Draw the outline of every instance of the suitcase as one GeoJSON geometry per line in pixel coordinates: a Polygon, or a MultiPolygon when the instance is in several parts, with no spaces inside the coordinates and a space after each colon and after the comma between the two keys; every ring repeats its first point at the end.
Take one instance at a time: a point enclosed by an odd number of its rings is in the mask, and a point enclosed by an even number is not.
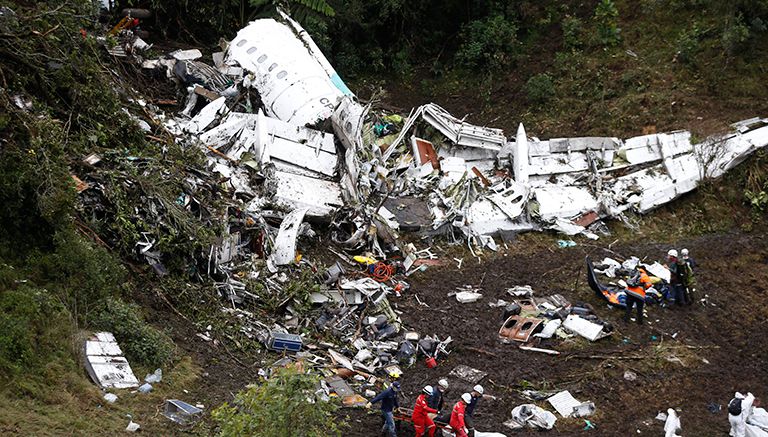
{"type": "Polygon", "coordinates": [[[269,349],[276,351],[284,351],[297,352],[301,350],[303,344],[302,339],[299,335],[277,332],[271,332],[269,337],[268,344],[269,349]]]}

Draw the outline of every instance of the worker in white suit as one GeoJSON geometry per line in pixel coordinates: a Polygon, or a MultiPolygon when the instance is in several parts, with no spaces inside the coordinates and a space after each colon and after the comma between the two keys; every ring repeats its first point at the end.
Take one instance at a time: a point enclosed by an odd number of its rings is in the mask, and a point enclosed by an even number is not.
{"type": "Polygon", "coordinates": [[[753,394],[749,393],[745,396],[737,391],[734,398],[729,402],[728,406],[729,420],[731,427],[729,435],[732,437],[757,437],[768,436],[768,432],[766,432],[758,426],[751,425],[746,423],[752,414],[753,406],[755,399],[753,394]]]}

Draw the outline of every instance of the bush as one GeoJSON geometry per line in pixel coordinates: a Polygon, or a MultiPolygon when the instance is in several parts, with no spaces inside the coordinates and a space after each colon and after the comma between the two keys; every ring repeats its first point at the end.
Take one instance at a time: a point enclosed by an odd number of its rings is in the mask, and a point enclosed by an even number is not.
{"type": "Polygon", "coordinates": [[[152,367],[161,366],[168,363],[172,359],[174,346],[172,341],[168,336],[145,322],[137,305],[128,304],[118,299],[108,299],[105,308],[98,316],[94,324],[95,328],[112,332],[129,360],[152,367]]]}
{"type": "Polygon", "coordinates": [[[524,90],[530,103],[537,105],[541,105],[549,101],[556,93],[553,79],[549,74],[541,73],[531,77],[524,86],[524,90]]]}
{"type": "Polygon", "coordinates": [[[743,15],[739,13],[736,17],[728,22],[723,30],[722,41],[723,48],[727,54],[732,55],[736,53],[750,37],[750,28],[745,24],[743,15]]]}
{"type": "Polygon", "coordinates": [[[618,20],[619,12],[613,0],[601,0],[597,6],[595,12],[595,18],[597,25],[597,34],[601,44],[607,46],[615,46],[619,44],[620,40],[620,29],[618,26],[618,20]]]}
{"type": "Polygon", "coordinates": [[[499,70],[510,65],[517,51],[519,43],[517,37],[518,28],[516,24],[499,15],[495,15],[481,20],[472,21],[464,26],[461,35],[462,42],[456,54],[456,60],[462,66],[469,69],[486,68],[493,70],[499,70]]]}
{"type": "Polygon", "coordinates": [[[334,403],[315,400],[314,393],[319,382],[319,377],[305,373],[298,368],[278,368],[264,384],[251,386],[236,395],[232,405],[226,403],[214,410],[211,416],[220,424],[220,436],[224,437],[250,435],[292,437],[321,437],[341,434],[340,429],[345,425],[337,420],[333,414],[337,407],[334,403]]]}
{"type": "Polygon", "coordinates": [[[15,290],[0,291],[0,376],[7,378],[22,374],[33,375],[46,366],[58,356],[69,354],[68,341],[73,330],[66,308],[53,298],[47,291],[31,287],[23,286],[15,290]]]}
{"type": "Polygon", "coordinates": [[[566,16],[561,23],[563,34],[563,40],[565,48],[576,49],[582,46],[583,23],[582,20],[576,17],[566,16]]]}
{"type": "Polygon", "coordinates": [[[694,23],[691,29],[683,31],[679,36],[676,43],[677,53],[677,59],[681,62],[688,64],[692,62],[696,55],[701,49],[700,39],[702,35],[702,31],[697,23],[694,23]]]}

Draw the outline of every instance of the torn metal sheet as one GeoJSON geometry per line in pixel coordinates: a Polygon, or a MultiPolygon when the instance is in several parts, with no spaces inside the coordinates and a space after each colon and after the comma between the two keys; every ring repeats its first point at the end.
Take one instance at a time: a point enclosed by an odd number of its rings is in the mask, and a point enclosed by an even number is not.
{"type": "Polygon", "coordinates": [[[131,388],[139,386],[139,382],[123,354],[113,335],[108,332],[99,332],[90,337],[85,343],[84,350],[86,359],[85,366],[92,380],[101,387],[106,389],[111,388],[131,388]]]}
{"type": "Polygon", "coordinates": [[[499,338],[506,341],[516,341],[524,343],[528,341],[531,336],[543,321],[543,319],[529,318],[513,315],[506,320],[499,331],[499,338]]]}
{"type": "Polygon", "coordinates": [[[296,242],[303,218],[310,208],[300,208],[293,211],[286,216],[281,223],[277,237],[275,239],[273,252],[270,256],[270,261],[275,265],[280,266],[293,263],[296,257],[296,242]]]}
{"type": "Polygon", "coordinates": [[[224,113],[228,110],[226,106],[226,97],[220,97],[220,98],[206,105],[194,118],[184,125],[183,129],[191,134],[198,134],[204,131],[213,124],[217,117],[224,113]]]}

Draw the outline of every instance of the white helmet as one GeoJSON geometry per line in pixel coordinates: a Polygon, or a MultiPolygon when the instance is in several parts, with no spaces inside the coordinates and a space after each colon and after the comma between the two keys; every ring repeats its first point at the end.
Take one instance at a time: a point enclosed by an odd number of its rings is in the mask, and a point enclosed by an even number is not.
{"type": "Polygon", "coordinates": [[[689,254],[689,252],[687,248],[685,248],[681,250],[681,254],[683,257],[687,257],[689,254]]]}
{"type": "Polygon", "coordinates": [[[428,385],[423,388],[423,393],[424,393],[431,396],[433,394],[433,390],[432,386],[428,385]]]}
{"type": "Polygon", "coordinates": [[[673,257],[677,258],[678,256],[678,251],[675,249],[670,249],[667,254],[669,257],[673,257]]]}
{"type": "Polygon", "coordinates": [[[443,389],[447,389],[448,387],[448,381],[445,379],[440,379],[438,382],[438,386],[443,389]]]}
{"type": "Polygon", "coordinates": [[[471,402],[472,398],[470,394],[471,393],[465,393],[463,394],[462,394],[461,398],[464,402],[468,404],[471,402]]]}
{"type": "Polygon", "coordinates": [[[472,390],[482,395],[484,394],[484,390],[482,386],[480,385],[475,385],[472,390]]]}

